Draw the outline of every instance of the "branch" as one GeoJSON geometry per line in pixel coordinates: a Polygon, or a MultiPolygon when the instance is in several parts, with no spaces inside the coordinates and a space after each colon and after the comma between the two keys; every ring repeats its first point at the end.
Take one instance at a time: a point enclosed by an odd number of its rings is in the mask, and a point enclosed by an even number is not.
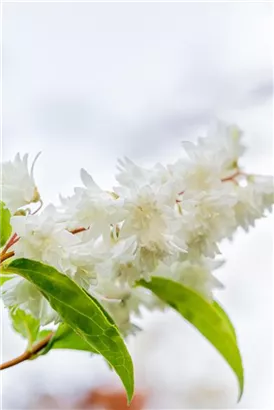
{"type": "Polygon", "coordinates": [[[43,206],[43,202],[41,198],[39,201],[39,205],[38,208],[30,215],[34,215],[38,213],[43,206]]]}
{"type": "Polygon", "coordinates": [[[86,228],[82,227],[76,229],[69,231],[73,234],[75,234],[88,230],[86,228]]]}
{"type": "Polygon", "coordinates": [[[0,257],[0,264],[6,260],[7,259],[13,256],[14,256],[14,251],[11,251],[4,254],[1,254],[0,257]]]}
{"type": "Polygon", "coordinates": [[[224,178],[221,179],[221,182],[225,182],[232,181],[237,177],[241,175],[243,175],[243,174],[240,170],[236,170],[235,173],[228,177],[224,178]]]}
{"type": "Polygon", "coordinates": [[[1,253],[1,255],[5,254],[10,247],[19,240],[18,239],[18,238],[16,233],[14,233],[10,238],[4,247],[1,253]]]}
{"type": "Polygon", "coordinates": [[[31,358],[40,351],[48,344],[51,339],[53,335],[53,332],[52,332],[39,342],[34,345],[31,350],[28,350],[19,356],[15,358],[0,365],[0,370],[4,370],[5,369],[16,365],[31,358]]]}

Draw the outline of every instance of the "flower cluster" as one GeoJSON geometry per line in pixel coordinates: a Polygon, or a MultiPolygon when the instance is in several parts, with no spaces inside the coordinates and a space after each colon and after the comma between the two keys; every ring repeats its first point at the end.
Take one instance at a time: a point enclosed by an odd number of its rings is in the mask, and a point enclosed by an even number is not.
{"type": "MultiPolygon", "coordinates": [[[[24,207],[29,203],[41,201],[33,176],[33,167],[29,173],[26,155],[22,160],[18,154],[13,162],[2,163],[2,199],[12,213],[13,240],[9,244],[16,258],[23,257],[49,264],[70,277],[97,299],[110,313],[124,334],[134,331],[135,327],[132,322],[132,313],[138,314],[141,305],[151,308],[161,308],[161,302],[146,289],[135,287],[136,281],[142,279],[149,280],[151,276],[162,276],[171,278],[195,290],[211,301],[214,289],[223,286],[211,272],[223,263],[217,258],[220,253],[219,244],[225,238],[231,238],[239,226],[246,230],[272,206],[274,194],[272,177],[246,174],[240,166],[239,159],[245,150],[242,144],[242,134],[237,127],[218,123],[207,137],[198,139],[196,144],[189,142],[183,144],[186,155],[172,164],[165,165],[157,164],[149,169],[142,168],[128,159],[120,160],[118,164],[117,186],[110,191],[103,191],[85,170],[81,170],[82,187],[75,188],[73,195],[67,198],[60,197],[60,203],[57,207],[51,204],[39,212],[32,212],[24,207]]],[[[44,325],[56,319],[55,313],[40,293],[24,279],[15,277],[2,285],[3,302],[8,306],[17,305],[39,318],[44,325]]]]}

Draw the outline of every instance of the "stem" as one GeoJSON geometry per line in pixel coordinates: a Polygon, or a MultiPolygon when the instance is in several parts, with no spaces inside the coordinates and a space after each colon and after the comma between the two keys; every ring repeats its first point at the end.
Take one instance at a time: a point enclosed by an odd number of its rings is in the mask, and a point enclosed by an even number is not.
{"type": "Polygon", "coordinates": [[[14,251],[11,251],[4,254],[1,254],[0,257],[0,264],[6,260],[7,259],[13,256],[14,256],[14,251]]]}
{"type": "Polygon", "coordinates": [[[19,356],[15,358],[0,365],[0,370],[4,370],[5,369],[16,365],[31,358],[40,351],[48,344],[51,339],[53,335],[53,332],[52,332],[39,342],[34,345],[31,350],[28,350],[19,356]]]}
{"type": "Polygon", "coordinates": [[[86,228],[82,227],[76,229],[69,231],[73,234],[75,234],[88,230],[86,228]]]}
{"type": "Polygon", "coordinates": [[[6,253],[9,248],[16,242],[13,241],[17,241],[16,238],[17,240],[17,235],[15,232],[10,238],[4,247],[1,253],[2,255],[6,253]]]}
{"type": "Polygon", "coordinates": [[[240,170],[237,170],[235,173],[228,177],[221,179],[221,182],[233,181],[236,177],[242,174],[240,170]]]}
{"type": "Polygon", "coordinates": [[[39,201],[40,203],[38,207],[31,215],[34,215],[38,213],[43,206],[43,202],[41,198],[39,201]]]}

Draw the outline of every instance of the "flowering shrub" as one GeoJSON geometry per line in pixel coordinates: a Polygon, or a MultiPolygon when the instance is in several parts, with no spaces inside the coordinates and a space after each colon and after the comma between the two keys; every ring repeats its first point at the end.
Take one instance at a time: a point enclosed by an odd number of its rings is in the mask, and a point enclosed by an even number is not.
{"type": "Polygon", "coordinates": [[[232,239],[234,233],[240,226],[246,231],[271,208],[273,201],[273,177],[248,174],[240,166],[239,159],[244,151],[241,131],[236,127],[219,123],[206,138],[199,138],[196,144],[188,142],[183,144],[187,155],[166,166],[158,164],[150,169],[139,167],[127,158],[118,163],[117,186],[111,191],[102,191],[85,169],[81,170],[82,187],[75,187],[73,195],[67,198],[60,197],[60,205],[49,204],[42,210],[43,204],[33,173],[34,163],[29,171],[27,154],[22,159],[18,153],[13,161],[3,163],[1,169],[1,291],[4,304],[9,310],[14,329],[28,340],[28,347],[23,355],[1,365],[2,369],[60,348],[79,349],[102,355],[120,377],[131,401],[134,388],[132,361],[122,338],[139,330],[134,323],[134,314],[140,314],[140,305],[152,309],[164,309],[167,305],[176,310],[211,342],[228,363],[237,376],[241,395],[244,382],[243,368],[236,335],[229,318],[214,298],[214,289],[221,288],[222,284],[212,272],[221,265],[219,243],[225,238],[232,239]]]}

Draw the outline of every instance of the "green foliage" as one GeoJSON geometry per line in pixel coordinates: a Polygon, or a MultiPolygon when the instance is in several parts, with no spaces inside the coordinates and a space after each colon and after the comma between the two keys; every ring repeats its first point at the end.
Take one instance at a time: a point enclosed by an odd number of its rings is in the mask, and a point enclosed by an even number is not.
{"type": "Polygon", "coordinates": [[[15,308],[10,309],[10,315],[12,320],[12,324],[15,331],[28,340],[28,347],[31,348],[31,347],[35,341],[36,341],[40,325],[40,324],[39,320],[26,313],[26,312],[20,309],[15,307],[15,308]]]}
{"type": "Polygon", "coordinates": [[[230,319],[226,313],[218,302],[215,301],[211,304],[213,305],[215,309],[222,318],[223,320],[223,325],[227,327],[227,331],[230,332],[232,338],[234,338],[237,344],[237,336],[233,325],[230,320],[230,319]]]}
{"type": "Polygon", "coordinates": [[[24,277],[38,288],[49,302],[52,307],[60,316],[63,321],[73,329],[75,333],[91,346],[91,351],[98,351],[115,370],[120,377],[124,385],[127,392],[129,402],[133,395],[134,385],[133,364],[130,356],[122,338],[116,326],[105,311],[94,298],[89,295],[68,277],[62,274],[55,269],[51,267],[38,262],[25,259],[17,259],[10,263],[6,270],[24,277]]]}
{"type": "Polygon", "coordinates": [[[5,244],[8,240],[11,234],[12,230],[12,228],[10,224],[10,220],[11,216],[10,211],[6,208],[4,203],[1,200],[0,202],[0,245],[1,247],[5,245],[5,244]]]}
{"type": "Polygon", "coordinates": [[[150,290],[159,298],[177,311],[201,333],[219,352],[225,359],[236,375],[238,380],[240,391],[240,398],[242,396],[244,384],[244,372],[241,357],[238,346],[234,329],[228,317],[221,307],[216,302],[210,303],[197,293],[190,289],[174,281],[160,277],[154,277],[148,282],[142,280],[138,284],[150,290]]]}
{"type": "Polygon", "coordinates": [[[2,272],[0,272],[0,287],[7,281],[13,278],[15,276],[13,275],[1,275],[2,272]]]}
{"type": "Polygon", "coordinates": [[[55,333],[50,342],[46,348],[47,349],[43,351],[43,355],[52,349],[70,349],[88,351],[94,353],[99,353],[95,349],[93,350],[90,344],[87,343],[82,337],[78,336],[78,334],[73,331],[71,327],[64,323],[61,323],[55,333]]]}
{"type": "Polygon", "coordinates": [[[42,331],[41,329],[37,335],[36,342],[38,342],[46,338],[49,334],[53,332],[52,330],[48,329],[43,329],[42,331]]]}

